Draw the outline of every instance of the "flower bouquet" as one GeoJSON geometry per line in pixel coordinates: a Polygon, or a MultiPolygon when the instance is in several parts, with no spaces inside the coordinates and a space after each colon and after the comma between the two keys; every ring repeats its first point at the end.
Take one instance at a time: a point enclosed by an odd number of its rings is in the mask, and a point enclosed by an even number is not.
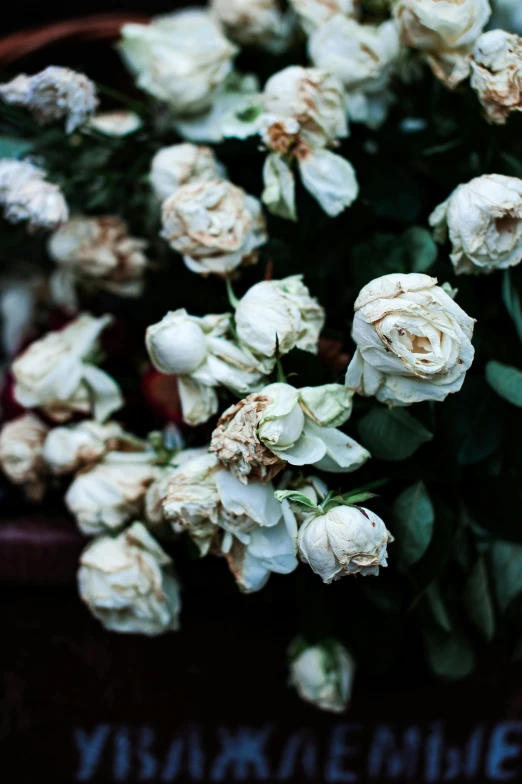
{"type": "Polygon", "coordinates": [[[522,141],[522,24],[516,3],[481,0],[290,0],[287,9],[274,0],[213,0],[207,9],[191,8],[121,27],[116,49],[136,83],[121,93],[69,68],[52,65],[35,74],[14,73],[0,85],[0,203],[3,213],[0,300],[4,422],[0,434],[0,466],[14,488],[4,487],[4,504],[64,505],[87,540],[78,568],[79,597],[108,631],[153,635],[184,631],[180,573],[198,558],[221,558],[223,586],[233,580],[245,594],[295,595],[296,613],[287,626],[290,681],[302,698],[325,710],[343,711],[349,703],[355,667],[374,667],[376,646],[389,669],[412,640],[434,674],[447,680],[467,676],[494,639],[515,655],[519,652],[522,555],[520,472],[522,357],[522,141]]]}

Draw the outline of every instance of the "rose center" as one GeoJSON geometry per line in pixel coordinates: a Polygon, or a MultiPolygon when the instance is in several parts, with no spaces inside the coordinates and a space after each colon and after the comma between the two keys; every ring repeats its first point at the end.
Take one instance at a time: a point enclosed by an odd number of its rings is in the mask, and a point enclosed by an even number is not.
{"type": "Polygon", "coordinates": [[[510,215],[506,215],[502,217],[495,220],[495,227],[498,234],[515,234],[518,224],[518,219],[510,215]]]}

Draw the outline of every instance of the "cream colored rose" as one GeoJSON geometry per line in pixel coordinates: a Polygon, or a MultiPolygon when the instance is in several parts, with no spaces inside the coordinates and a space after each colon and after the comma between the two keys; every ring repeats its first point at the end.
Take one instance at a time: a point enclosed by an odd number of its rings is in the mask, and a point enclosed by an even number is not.
{"type": "Polygon", "coordinates": [[[117,537],[103,536],[90,543],[81,555],[78,582],[80,596],[94,616],[109,630],[124,633],[137,633],[152,636],[179,629],[179,618],[181,603],[179,584],[172,570],[172,561],[141,523],[136,522],[117,537]]]}
{"type": "Polygon", "coordinates": [[[60,331],[51,332],[33,343],[13,362],[12,371],[15,380],[14,393],[15,399],[23,406],[29,408],[42,408],[54,421],[63,422],[71,418],[74,413],[93,414],[98,421],[104,421],[111,413],[120,408],[123,402],[119,388],[112,378],[93,364],[91,360],[98,349],[99,335],[111,321],[111,316],[96,318],[86,314],[82,314],[60,331]]]}
{"type": "Polygon", "coordinates": [[[160,149],[152,159],[150,175],[150,181],[155,194],[159,201],[163,201],[174,194],[180,187],[189,183],[223,179],[225,174],[223,166],[218,162],[212,149],[205,146],[198,146],[188,143],[174,145],[160,149]]]}
{"type": "Polygon", "coordinates": [[[265,222],[258,200],[247,194],[240,188],[227,181],[215,180],[214,181],[190,183],[179,188],[162,206],[163,236],[172,248],[182,255],[186,266],[191,270],[200,274],[214,273],[225,276],[242,264],[257,262],[257,249],[266,242],[265,222]]]}
{"type": "Polygon", "coordinates": [[[283,11],[277,0],[211,0],[210,9],[213,16],[221,26],[228,38],[243,46],[255,46],[263,48],[274,53],[281,53],[287,48],[291,42],[294,30],[294,15],[288,11],[283,11]]]}
{"type": "Polygon", "coordinates": [[[438,206],[430,216],[429,221],[434,230],[435,239],[443,242],[448,235],[453,248],[450,257],[457,274],[487,273],[517,265],[522,259],[522,179],[494,174],[487,174],[458,186],[444,203],[438,206]]]}
{"type": "Polygon", "coordinates": [[[255,353],[267,357],[275,357],[277,348],[280,354],[284,354],[296,347],[316,354],[319,335],[324,325],[325,315],[324,310],[310,294],[308,288],[302,283],[302,275],[295,275],[281,280],[263,281],[252,286],[238,303],[235,315],[236,330],[239,340],[255,353]]]}
{"type": "Polygon", "coordinates": [[[143,126],[143,122],[140,116],[135,112],[128,110],[116,110],[98,113],[89,120],[88,127],[93,129],[107,136],[119,138],[133,134],[143,126]]]}
{"type": "Polygon", "coordinates": [[[56,289],[65,286],[79,284],[89,287],[108,291],[121,296],[138,297],[143,293],[144,275],[148,260],[144,252],[148,242],[129,236],[127,224],[112,215],[92,218],[81,217],[73,218],[52,234],[48,242],[48,250],[50,257],[60,266],[54,280],[56,289]]]}
{"type": "Polygon", "coordinates": [[[64,118],[66,132],[71,133],[86,122],[94,112],[98,104],[95,84],[84,75],[69,69],[57,66],[51,66],[32,76],[21,74],[11,81],[0,85],[0,98],[10,104],[28,109],[40,123],[44,124],[64,118]]]}
{"type": "Polygon", "coordinates": [[[501,30],[493,30],[480,36],[474,47],[471,60],[471,86],[476,92],[489,120],[498,124],[505,124],[510,114],[515,111],[522,111],[522,40],[519,36],[507,33],[501,30]]]}
{"type": "Polygon", "coordinates": [[[84,421],[74,425],[57,427],[50,430],[45,440],[43,448],[43,456],[46,464],[52,473],[58,475],[74,472],[83,467],[99,461],[110,451],[143,451],[145,443],[125,432],[119,424],[114,422],[104,424],[94,421],[84,421]]]}
{"type": "Polygon", "coordinates": [[[396,405],[406,405],[427,400],[443,401],[448,394],[459,391],[473,360],[474,350],[471,344],[474,322],[437,283],[437,279],[421,273],[384,275],[362,288],[356,301],[352,335],[358,347],[346,373],[346,387],[363,395],[375,395],[379,401],[396,405]]]}
{"type": "Polygon", "coordinates": [[[177,375],[183,418],[188,424],[197,424],[207,421],[217,410],[218,401],[214,388],[224,386],[239,395],[243,395],[262,386],[266,378],[273,368],[275,360],[269,359],[261,361],[252,354],[247,346],[238,344],[233,335],[230,314],[216,315],[210,314],[202,318],[191,316],[183,309],[169,313],[158,323],[149,327],[146,333],[146,347],[155,368],[164,373],[177,375]]]}
{"type": "Polygon", "coordinates": [[[352,17],[357,15],[358,9],[358,0],[290,0],[290,4],[299,17],[302,26],[309,35],[317,28],[328,22],[331,18],[341,15],[347,17],[352,17]]]}
{"type": "Polygon", "coordinates": [[[22,486],[28,498],[33,501],[41,501],[46,489],[45,477],[46,473],[46,467],[43,455],[43,447],[48,429],[38,418],[31,414],[25,414],[3,425],[0,432],[0,465],[3,471],[12,483],[22,486]]]}
{"type": "Polygon", "coordinates": [[[87,470],[79,472],[72,482],[65,496],[65,502],[69,511],[73,514],[80,529],[85,535],[95,535],[109,531],[115,531],[134,518],[141,516],[147,487],[156,479],[157,471],[150,454],[134,454],[111,452],[103,460],[87,470]]]}
{"type": "Polygon", "coordinates": [[[57,228],[69,218],[69,211],[63,195],[58,186],[46,181],[46,172],[26,161],[19,161],[7,159],[0,159],[0,204],[3,208],[5,219],[12,223],[27,221],[30,230],[41,228],[49,230],[57,228]]]}
{"type": "Polygon", "coordinates": [[[202,9],[190,8],[154,18],[149,25],[127,24],[121,29],[122,39],[119,46],[120,52],[127,66],[137,77],[138,86],[158,99],[167,102],[177,115],[191,115],[203,112],[210,108],[218,90],[232,69],[232,60],[238,50],[222,33],[219,27],[208,12],[202,9]]]}
{"type": "Polygon", "coordinates": [[[346,575],[359,574],[363,576],[378,575],[380,566],[387,566],[387,543],[394,541],[382,520],[370,510],[353,506],[338,506],[321,515],[316,516],[312,515],[305,521],[299,530],[298,539],[298,550],[300,558],[305,562],[327,583],[346,575]]]}
{"type": "Polygon", "coordinates": [[[290,662],[290,683],[296,690],[300,698],[311,703],[321,710],[339,713],[345,711],[350,701],[355,670],[355,664],[351,656],[345,647],[334,640],[309,647],[303,646],[299,641],[295,641],[289,650],[290,662]]]}
{"type": "Polygon", "coordinates": [[[274,383],[227,409],[221,417],[211,439],[210,451],[215,452],[221,462],[238,478],[245,483],[259,480],[266,482],[278,474],[287,464],[299,466],[313,465],[325,471],[344,472],[356,470],[369,458],[369,453],[354,441],[336,428],[348,419],[351,412],[351,396],[337,384],[298,390],[285,383],[274,383]]]}

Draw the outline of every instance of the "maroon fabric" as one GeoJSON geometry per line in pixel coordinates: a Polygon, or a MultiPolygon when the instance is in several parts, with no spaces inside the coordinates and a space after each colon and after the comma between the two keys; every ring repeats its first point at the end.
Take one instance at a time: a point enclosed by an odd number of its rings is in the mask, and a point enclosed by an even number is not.
{"type": "Polygon", "coordinates": [[[85,538],[77,530],[73,520],[67,516],[51,518],[36,515],[32,517],[3,520],[0,524],[0,581],[19,582],[26,585],[45,583],[61,584],[74,582],[78,563],[78,557],[86,542],[85,538]]]}

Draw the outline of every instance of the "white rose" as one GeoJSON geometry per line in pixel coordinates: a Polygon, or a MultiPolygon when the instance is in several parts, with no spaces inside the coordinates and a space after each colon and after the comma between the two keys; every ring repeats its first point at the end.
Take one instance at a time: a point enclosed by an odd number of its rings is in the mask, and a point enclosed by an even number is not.
{"type": "Polygon", "coordinates": [[[471,86],[476,92],[489,120],[498,124],[505,124],[512,111],[522,111],[522,40],[519,36],[507,33],[501,30],[493,30],[480,36],[475,45],[470,63],[471,67],[471,86]]]}
{"type": "Polygon", "coordinates": [[[347,17],[355,16],[357,12],[357,4],[358,0],[290,0],[290,4],[297,14],[305,31],[309,34],[315,29],[327,22],[334,16],[343,15],[347,17]]]}
{"type": "Polygon", "coordinates": [[[86,470],[79,473],[72,482],[65,496],[65,502],[69,511],[73,514],[80,529],[85,535],[95,535],[109,531],[115,531],[131,520],[141,515],[146,492],[148,487],[156,477],[157,471],[150,454],[135,454],[112,452],[103,461],[86,470]]]}
{"type": "Polygon", "coordinates": [[[274,360],[258,361],[246,346],[237,345],[232,337],[231,318],[229,314],[194,317],[181,310],[169,313],[158,323],[147,328],[146,345],[152,363],[160,372],[177,375],[183,419],[190,424],[197,424],[207,421],[217,410],[217,398],[212,388],[222,385],[240,395],[262,386],[265,377],[273,368],[274,360]]]}
{"type": "Polygon", "coordinates": [[[239,340],[255,353],[268,357],[275,357],[277,348],[282,355],[296,348],[316,354],[319,335],[324,325],[325,315],[324,310],[310,294],[308,288],[303,284],[302,275],[295,275],[281,280],[263,281],[250,288],[237,305],[235,316],[236,329],[239,340]]]}
{"type": "Polygon", "coordinates": [[[137,633],[153,636],[169,631],[178,631],[181,605],[179,584],[172,570],[172,560],[138,521],[117,537],[103,536],[90,543],[81,555],[78,582],[80,596],[94,616],[109,630],[124,633],[137,633]]]}
{"type": "Polygon", "coordinates": [[[382,520],[370,510],[353,506],[337,506],[320,515],[308,517],[299,530],[298,539],[298,550],[300,558],[305,562],[327,583],[346,575],[357,574],[364,576],[379,574],[379,567],[387,565],[387,543],[394,541],[382,520]]]}
{"type": "MultiPolygon", "coordinates": [[[[179,484],[186,485],[191,484],[194,477],[199,478],[206,476],[207,469],[210,473],[215,464],[215,460],[206,463],[200,468],[201,463],[197,463],[196,458],[208,458],[209,454],[207,448],[195,448],[183,449],[176,453],[168,465],[159,468],[156,477],[147,490],[145,498],[145,518],[148,524],[155,526],[166,523],[166,519],[163,507],[171,479],[176,476],[185,478],[179,480],[179,484]],[[189,463],[194,467],[180,473],[180,467],[189,463]]],[[[181,529],[176,522],[172,527],[177,531],[181,529]]]]}
{"type": "Polygon", "coordinates": [[[46,468],[43,456],[43,445],[49,428],[32,414],[25,414],[3,425],[0,434],[0,466],[11,482],[23,486],[29,500],[40,501],[46,490],[45,478],[46,468]]]}
{"type": "Polygon", "coordinates": [[[98,104],[95,84],[84,75],[69,69],[57,66],[51,66],[32,76],[21,74],[11,81],[0,85],[0,98],[10,104],[27,108],[39,122],[43,124],[65,118],[66,122],[65,126],[66,132],[70,133],[85,123],[94,112],[98,104]]]}
{"type": "Polygon", "coordinates": [[[355,670],[354,661],[344,646],[335,641],[330,641],[309,647],[303,647],[296,641],[291,647],[289,653],[291,661],[290,666],[290,683],[296,690],[301,699],[311,703],[321,710],[339,713],[345,711],[350,701],[355,670]]]}
{"type": "Polygon", "coordinates": [[[143,122],[140,116],[135,112],[128,110],[116,110],[98,113],[89,120],[88,127],[93,129],[107,136],[119,138],[130,135],[143,127],[143,122]]]}
{"type": "Polygon", "coordinates": [[[125,63],[137,77],[138,86],[158,99],[167,102],[176,114],[185,115],[201,113],[210,107],[216,92],[232,69],[232,60],[237,51],[236,47],[227,40],[208,12],[202,9],[192,8],[157,17],[149,25],[127,24],[122,27],[122,39],[119,47],[125,63]]]}
{"type": "Polygon", "coordinates": [[[372,281],[362,289],[356,301],[352,336],[358,347],[346,373],[346,387],[363,395],[375,395],[379,401],[396,405],[406,405],[427,400],[443,401],[448,394],[459,391],[473,359],[474,350],[471,344],[474,322],[437,283],[437,279],[423,274],[388,274],[372,281]]]}
{"type": "Polygon", "coordinates": [[[211,13],[222,27],[225,33],[230,39],[243,46],[258,46],[274,53],[281,53],[290,45],[294,30],[294,15],[288,11],[282,11],[279,3],[275,0],[212,0],[210,4],[211,13]]]}
{"type": "MultiPolygon", "coordinates": [[[[260,590],[266,585],[271,573],[288,574],[295,570],[298,564],[295,554],[295,544],[287,529],[284,521],[280,520],[276,525],[268,528],[257,526],[250,532],[248,544],[243,543],[238,538],[234,539],[231,548],[225,554],[228,565],[241,591],[245,593],[251,593],[260,590]]],[[[250,485],[250,489],[258,485],[250,485]]]]}
{"type": "Polygon", "coordinates": [[[458,49],[464,47],[470,48],[481,33],[491,14],[489,0],[398,0],[393,7],[394,15],[399,24],[402,37],[406,44],[421,51],[436,52],[458,49]]]}
{"type": "Polygon", "coordinates": [[[522,6],[519,0],[495,0],[493,8],[493,14],[490,25],[491,28],[500,28],[503,30],[520,35],[522,35],[522,6]]]}
{"type": "Polygon", "coordinates": [[[443,241],[448,234],[453,247],[450,257],[457,274],[486,273],[516,265],[522,260],[522,179],[494,174],[488,174],[473,179],[468,183],[459,185],[444,203],[438,206],[429,218],[430,225],[434,227],[436,240],[443,241]]]}
{"type": "Polygon", "coordinates": [[[351,398],[342,392],[340,385],[334,384],[314,389],[308,388],[298,390],[285,383],[276,383],[263,388],[259,393],[250,395],[224,412],[212,436],[210,448],[227,468],[244,483],[259,480],[266,482],[278,474],[287,463],[298,466],[313,465],[325,471],[346,472],[356,470],[368,459],[369,453],[354,441],[335,427],[347,419],[351,409],[351,398]]]}
{"type": "Polygon", "coordinates": [[[265,222],[258,200],[247,194],[240,188],[227,181],[216,180],[212,181],[190,183],[181,187],[163,203],[162,210],[163,230],[162,235],[173,249],[182,255],[186,266],[191,270],[200,274],[214,273],[225,276],[243,263],[255,263],[257,259],[257,248],[266,242],[265,222]]]}
{"type": "Polygon", "coordinates": [[[110,216],[89,218],[73,218],[52,234],[48,242],[48,250],[50,257],[60,266],[56,276],[70,278],[73,286],[78,282],[90,287],[105,290],[121,296],[137,297],[143,293],[144,275],[148,261],[144,251],[147,245],[146,241],[132,237],[128,233],[128,226],[118,218],[110,216]]]}
{"type": "Polygon", "coordinates": [[[26,161],[18,161],[6,159],[0,159],[0,204],[4,209],[4,216],[10,222],[15,223],[27,220],[30,230],[41,228],[49,230],[56,228],[67,220],[69,216],[68,208],[63,195],[58,186],[45,180],[46,172],[26,161]]]}
{"type": "Polygon", "coordinates": [[[160,149],[152,159],[150,175],[150,181],[155,194],[159,201],[163,201],[169,197],[182,186],[189,183],[223,179],[225,174],[224,167],[218,162],[212,149],[205,146],[198,146],[188,143],[174,145],[160,149]]]}
{"type": "Polygon", "coordinates": [[[315,68],[307,68],[299,66],[290,66],[270,77],[265,85],[263,96],[264,114],[261,120],[263,142],[272,150],[287,154],[296,142],[295,137],[298,133],[300,140],[310,146],[329,146],[335,143],[337,139],[346,137],[348,133],[343,104],[342,88],[339,81],[326,72],[315,68]],[[289,126],[285,128],[285,122],[290,122],[289,126]]]}
{"type": "Polygon", "coordinates": [[[99,335],[112,319],[108,316],[96,318],[86,314],[82,314],[60,331],[51,332],[33,343],[13,362],[12,371],[15,380],[14,397],[23,406],[29,408],[39,407],[56,422],[64,422],[71,418],[74,413],[91,414],[99,421],[103,421],[124,404],[121,393],[116,383],[109,375],[92,364],[91,358],[98,348],[99,335]]]}
{"type": "Polygon", "coordinates": [[[84,421],[74,425],[55,427],[47,435],[43,448],[43,456],[46,464],[53,474],[59,475],[73,472],[86,465],[97,462],[109,451],[117,450],[142,451],[145,445],[134,437],[126,433],[118,423],[112,422],[103,424],[93,421],[84,421]]]}
{"type": "Polygon", "coordinates": [[[337,16],[316,29],[308,41],[309,53],[314,65],[337,77],[347,91],[369,88],[375,89],[384,87],[388,80],[394,63],[397,59],[400,51],[400,43],[398,29],[393,21],[387,21],[379,25],[362,24],[342,16],[337,16]]]}

